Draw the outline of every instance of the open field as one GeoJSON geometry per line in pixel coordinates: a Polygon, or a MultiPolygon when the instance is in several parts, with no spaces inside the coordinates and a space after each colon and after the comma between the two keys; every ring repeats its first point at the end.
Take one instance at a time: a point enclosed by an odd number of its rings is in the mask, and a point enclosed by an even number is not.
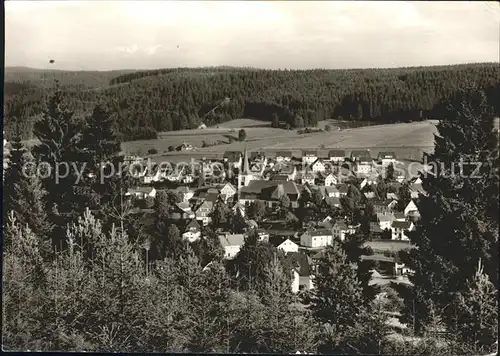
{"type": "Polygon", "coordinates": [[[373,241],[367,241],[364,246],[371,247],[374,252],[379,252],[383,251],[392,252],[396,252],[414,247],[412,246],[409,241],[387,240],[375,240],[373,241]]]}
{"type": "MultiPolygon", "coordinates": [[[[133,154],[162,160],[177,161],[184,161],[190,158],[221,158],[225,151],[242,151],[246,146],[249,151],[262,151],[273,155],[276,151],[289,150],[297,157],[301,157],[302,150],[315,150],[319,149],[327,151],[336,148],[345,149],[347,154],[356,149],[370,149],[372,157],[376,157],[380,151],[394,151],[398,159],[421,160],[423,152],[428,152],[433,149],[434,141],[433,135],[436,131],[435,125],[429,122],[422,122],[369,126],[325,132],[304,134],[298,134],[296,130],[287,130],[276,128],[257,126],[262,125],[261,121],[250,119],[239,119],[233,121],[204,129],[187,130],[166,132],[159,133],[159,139],[131,141],[122,143],[122,149],[125,154],[133,154]],[[180,146],[184,141],[196,147],[191,151],[180,151],[168,152],[168,146],[180,146]],[[238,131],[243,126],[247,134],[246,142],[237,141],[238,131]],[[203,141],[210,143],[219,141],[227,143],[219,145],[202,148],[203,141]],[[154,155],[147,155],[149,149],[155,149],[159,152],[154,155]],[[229,143],[231,136],[234,141],[229,143]]],[[[31,146],[38,140],[30,140],[25,143],[31,146]]],[[[334,126],[334,121],[328,123],[334,126]]]]}
{"type": "Polygon", "coordinates": [[[149,148],[156,148],[159,153],[154,158],[177,160],[179,156],[183,160],[186,156],[216,158],[222,156],[224,152],[243,150],[246,146],[249,151],[263,151],[271,155],[277,151],[290,150],[295,156],[300,157],[303,150],[327,150],[336,148],[345,149],[347,154],[356,149],[370,149],[372,157],[376,157],[380,151],[394,151],[399,159],[421,160],[424,152],[432,151],[434,143],[433,135],[436,131],[435,125],[428,122],[415,122],[417,123],[365,126],[365,127],[306,134],[299,134],[294,130],[286,130],[273,128],[253,127],[245,128],[248,139],[244,142],[235,141],[234,143],[202,148],[198,148],[194,151],[176,152],[166,152],[168,145],[180,145],[184,140],[196,146],[204,140],[209,141],[231,134],[237,137],[237,129],[232,134],[229,130],[223,133],[221,126],[217,129],[191,130],[162,134],[163,139],[128,142],[124,143],[124,151],[131,153],[141,149],[144,155],[149,148]]]}

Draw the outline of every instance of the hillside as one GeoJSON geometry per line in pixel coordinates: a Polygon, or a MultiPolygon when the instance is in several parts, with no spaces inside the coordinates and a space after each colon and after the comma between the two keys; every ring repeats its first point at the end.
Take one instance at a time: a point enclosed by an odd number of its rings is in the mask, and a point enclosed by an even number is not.
{"type": "Polygon", "coordinates": [[[247,68],[218,67],[208,68],[176,68],[147,71],[111,71],[105,72],[32,70],[25,68],[7,68],[5,74],[5,128],[8,136],[16,125],[20,127],[24,139],[32,138],[32,123],[34,118],[41,114],[47,95],[54,87],[54,79],[58,80],[67,95],[67,105],[79,113],[88,113],[99,100],[114,114],[117,129],[125,140],[155,138],[158,132],[182,130],[197,127],[202,120],[209,126],[242,117],[253,118],[283,127],[315,126],[319,121],[332,119],[370,121],[381,123],[406,122],[440,117],[441,101],[452,95],[457,89],[471,82],[487,92],[488,97],[498,114],[500,110],[497,98],[500,94],[500,70],[497,63],[390,69],[312,70],[267,70],[247,68]],[[209,115],[210,109],[225,102],[209,115]]]}

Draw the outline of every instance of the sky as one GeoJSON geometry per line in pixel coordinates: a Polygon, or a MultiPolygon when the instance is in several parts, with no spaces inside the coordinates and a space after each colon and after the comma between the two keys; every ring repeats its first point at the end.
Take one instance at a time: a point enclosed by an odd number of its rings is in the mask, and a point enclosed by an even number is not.
{"type": "Polygon", "coordinates": [[[5,1],[5,65],[74,70],[146,69],[173,67],[217,66],[221,65],[277,69],[334,68],[363,68],[417,66],[499,61],[500,31],[500,5],[496,2],[449,2],[316,1],[212,1],[23,1],[5,1]]]}

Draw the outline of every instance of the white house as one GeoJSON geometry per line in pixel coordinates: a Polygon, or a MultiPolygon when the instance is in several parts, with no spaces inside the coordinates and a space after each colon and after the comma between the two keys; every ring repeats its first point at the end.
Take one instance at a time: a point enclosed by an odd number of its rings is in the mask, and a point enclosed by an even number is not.
{"type": "Polygon", "coordinates": [[[301,177],[301,183],[302,185],[306,184],[306,183],[310,185],[314,185],[315,183],[315,175],[311,173],[303,173],[301,177]]]}
{"type": "Polygon", "coordinates": [[[314,151],[303,151],[302,160],[303,165],[310,165],[318,159],[317,153],[314,151]]]}
{"type": "Polygon", "coordinates": [[[392,232],[392,240],[403,240],[408,241],[409,239],[407,235],[406,234],[407,231],[412,231],[415,229],[415,225],[410,221],[393,221],[392,224],[391,228],[392,232]]]}
{"type": "Polygon", "coordinates": [[[329,150],[328,156],[330,160],[330,161],[337,162],[342,162],[345,160],[346,154],[345,150],[331,150],[330,152],[329,150]]]}
{"type": "Polygon", "coordinates": [[[132,196],[135,197],[139,199],[145,199],[149,197],[151,198],[155,198],[156,194],[156,189],[152,187],[136,187],[138,188],[133,188],[129,189],[127,193],[124,195],[128,196],[132,196]]]}
{"type": "Polygon", "coordinates": [[[338,184],[338,182],[337,178],[334,174],[330,173],[325,177],[325,181],[324,184],[326,187],[331,186],[337,184],[338,184]]]}
{"type": "Polygon", "coordinates": [[[186,227],[185,231],[182,235],[182,238],[189,241],[191,243],[199,239],[201,235],[201,228],[197,220],[193,219],[186,227]]]}
{"type": "Polygon", "coordinates": [[[381,230],[391,229],[393,223],[396,219],[393,213],[377,213],[377,220],[379,224],[381,230]]]}
{"type": "Polygon", "coordinates": [[[230,183],[228,182],[220,189],[220,193],[225,201],[226,201],[230,198],[231,198],[235,195],[237,191],[235,187],[230,183]]]}
{"type": "Polygon", "coordinates": [[[284,240],[281,244],[277,246],[278,249],[284,251],[285,253],[294,252],[298,252],[299,248],[299,246],[295,243],[289,239],[284,240]]]}
{"type": "Polygon", "coordinates": [[[211,215],[210,217],[213,207],[213,202],[206,200],[196,209],[196,220],[202,221],[204,226],[208,225],[211,221],[211,215]]]}
{"type": "Polygon", "coordinates": [[[292,152],[288,151],[279,151],[281,152],[276,152],[276,162],[281,162],[285,161],[287,162],[291,161],[292,157],[292,152]]]}
{"type": "Polygon", "coordinates": [[[356,174],[363,175],[367,175],[371,173],[372,169],[372,163],[370,162],[357,162],[355,165],[355,170],[356,174]]]}
{"type": "Polygon", "coordinates": [[[318,159],[313,163],[312,163],[311,167],[312,171],[316,173],[319,172],[324,172],[326,169],[326,167],[323,161],[319,159],[318,159]]]}
{"type": "Polygon", "coordinates": [[[224,235],[219,235],[219,239],[222,247],[223,247],[225,252],[224,257],[226,259],[233,259],[238,253],[243,245],[244,245],[245,239],[243,234],[228,234],[224,235]]]}
{"type": "Polygon", "coordinates": [[[336,221],[332,229],[333,237],[338,240],[343,241],[345,240],[345,236],[349,233],[349,229],[347,225],[344,221],[340,220],[339,220],[337,221],[336,221]]]}
{"type": "Polygon", "coordinates": [[[312,290],[314,287],[313,278],[314,280],[313,269],[313,263],[311,258],[305,254],[300,252],[290,253],[286,256],[290,261],[292,265],[292,292],[295,293],[299,292],[301,290],[312,290]]]}
{"type": "Polygon", "coordinates": [[[405,208],[404,211],[405,216],[413,215],[418,214],[419,216],[419,212],[417,207],[415,203],[414,203],[412,199],[405,208]]]}
{"type": "Polygon", "coordinates": [[[380,152],[378,156],[378,160],[381,161],[381,162],[383,166],[387,166],[391,164],[395,164],[396,160],[396,156],[394,152],[380,152]]]}
{"type": "Polygon", "coordinates": [[[300,238],[300,244],[305,247],[312,248],[316,248],[325,247],[332,244],[333,236],[331,231],[326,229],[321,229],[317,230],[313,230],[307,231],[302,234],[300,238]]]}
{"type": "Polygon", "coordinates": [[[282,167],[280,171],[280,174],[289,176],[287,177],[289,178],[287,179],[292,181],[296,179],[297,173],[297,169],[294,165],[290,164],[283,166],[282,167]]]}

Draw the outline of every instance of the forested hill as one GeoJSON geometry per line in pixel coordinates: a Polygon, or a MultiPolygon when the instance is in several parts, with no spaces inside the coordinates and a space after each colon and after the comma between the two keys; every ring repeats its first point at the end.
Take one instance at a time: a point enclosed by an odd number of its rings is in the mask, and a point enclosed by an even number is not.
{"type": "Polygon", "coordinates": [[[276,125],[295,127],[304,125],[313,126],[320,120],[329,119],[371,120],[386,123],[418,120],[440,116],[440,102],[450,96],[459,88],[469,84],[474,84],[485,90],[490,101],[495,107],[496,113],[500,114],[500,105],[496,99],[500,96],[500,69],[498,63],[485,63],[453,66],[401,68],[393,69],[309,70],[268,70],[226,67],[162,69],[148,71],[68,72],[7,68],[5,74],[5,126],[7,135],[12,133],[15,122],[20,129],[24,139],[31,138],[33,121],[42,111],[45,98],[54,86],[54,79],[58,80],[67,94],[67,104],[78,112],[89,112],[97,102],[103,103],[113,112],[117,129],[128,139],[155,137],[156,132],[194,128],[202,121],[209,125],[241,117],[251,117],[271,122],[276,125]],[[219,103],[224,103],[212,113],[205,115],[219,103]]]}

